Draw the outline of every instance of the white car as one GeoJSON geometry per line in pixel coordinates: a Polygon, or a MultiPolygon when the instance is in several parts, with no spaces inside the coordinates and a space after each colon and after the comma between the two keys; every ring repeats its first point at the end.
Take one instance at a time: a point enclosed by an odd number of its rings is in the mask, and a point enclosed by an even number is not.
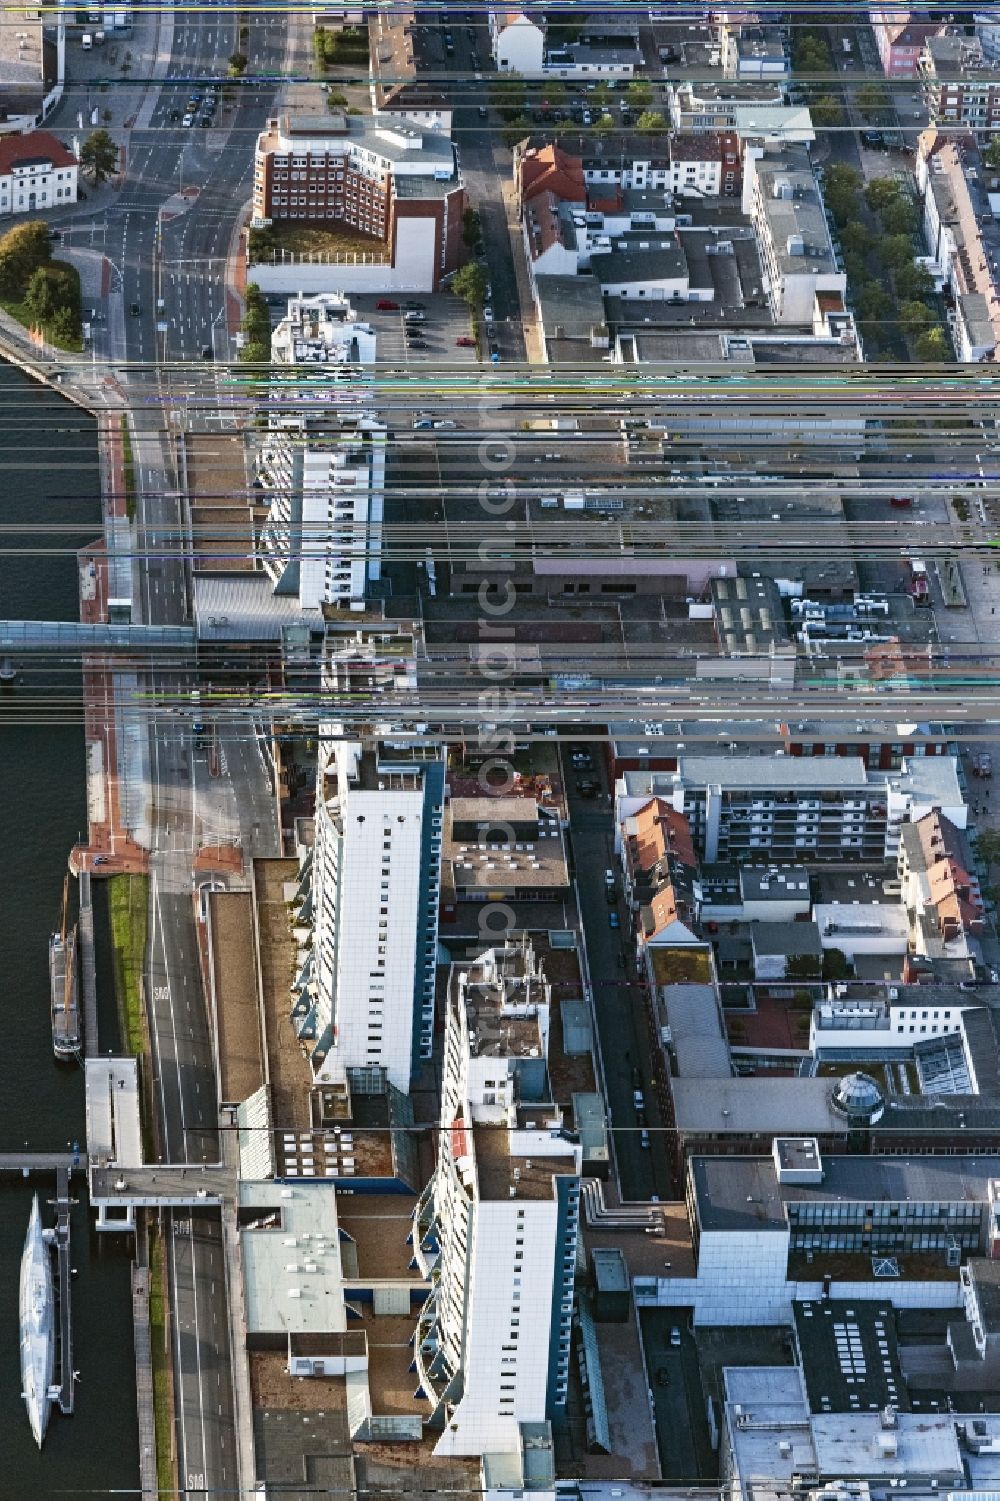
{"type": "Polygon", "coordinates": [[[457,428],[458,424],[455,420],[449,419],[438,419],[433,422],[434,429],[440,430],[444,429],[449,430],[453,430],[457,428]]]}
{"type": "Polygon", "coordinates": [[[488,323],[492,323],[494,320],[494,316],[492,307],[486,304],[483,309],[483,314],[484,320],[488,323]]]}
{"type": "Polygon", "coordinates": [[[187,113],[183,116],[182,123],[183,127],[192,127],[194,123],[194,115],[191,113],[187,113]]]}

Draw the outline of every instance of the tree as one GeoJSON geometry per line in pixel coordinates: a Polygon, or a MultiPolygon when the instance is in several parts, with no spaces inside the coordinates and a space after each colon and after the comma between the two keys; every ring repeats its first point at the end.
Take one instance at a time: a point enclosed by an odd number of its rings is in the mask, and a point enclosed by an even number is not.
{"type": "Polygon", "coordinates": [[[849,282],[852,286],[864,281],[867,271],[867,260],[866,255],[845,250],[844,257],[844,269],[849,282]]]}
{"type": "Polygon", "coordinates": [[[933,294],[934,286],[933,279],[926,267],[911,260],[908,264],[901,267],[895,274],[896,291],[902,299],[919,299],[928,297],[933,294]]]}
{"type": "Polygon", "coordinates": [[[851,966],[845,953],[838,948],[834,947],[824,950],[822,964],[822,976],[825,981],[840,981],[848,979],[851,973],[851,966]]]}
{"type": "Polygon", "coordinates": [[[911,237],[917,226],[916,210],[908,199],[900,197],[897,201],[886,206],[880,216],[883,227],[888,235],[904,234],[911,237]]]}
{"type": "Polygon", "coordinates": [[[568,97],[568,91],[565,83],[559,80],[546,81],[545,88],[545,105],[558,108],[566,104],[568,97]]]}
{"type": "Polygon", "coordinates": [[[625,98],[630,107],[639,110],[643,110],[649,107],[653,101],[653,90],[651,84],[646,79],[638,79],[628,84],[625,91],[625,98]]]}
{"type": "Polygon", "coordinates": [[[902,304],[899,314],[899,324],[907,338],[915,338],[928,328],[933,321],[933,316],[926,304],[920,301],[910,300],[902,304]]]}
{"type": "Polygon", "coordinates": [[[0,295],[21,298],[36,267],[47,264],[51,259],[51,244],[49,226],[42,221],[28,221],[12,228],[0,238],[0,295]]]}
{"type": "Polygon", "coordinates": [[[856,92],[855,101],[858,109],[864,118],[870,119],[890,107],[890,102],[884,88],[875,81],[870,81],[861,85],[856,92]]]}
{"type": "Polygon", "coordinates": [[[47,328],[47,333],[52,341],[61,345],[79,347],[81,332],[79,314],[74,312],[70,307],[64,306],[56,309],[47,328]]]}
{"type": "Polygon", "coordinates": [[[33,272],[26,288],[23,300],[29,312],[40,323],[46,323],[57,309],[58,303],[50,274],[50,267],[40,266],[33,272]]]}
{"type": "Polygon", "coordinates": [[[806,35],[799,42],[794,53],[794,66],[796,72],[821,74],[829,71],[830,61],[828,49],[816,37],[806,35]]]}
{"type": "Polygon", "coordinates": [[[228,58],[228,69],[230,76],[239,77],[245,73],[249,60],[246,54],[240,51],[236,51],[228,58]]]}
{"type": "Polygon", "coordinates": [[[880,242],[879,249],[885,264],[893,270],[899,270],[912,263],[913,255],[913,245],[909,236],[905,234],[897,234],[889,236],[880,242]]]}
{"type": "Polygon", "coordinates": [[[604,113],[594,122],[593,129],[602,134],[607,134],[616,128],[616,124],[613,118],[610,114],[604,113]]]}
{"type": "Polygon", "coordinates": [[[983,828],[977,831],[975,838],[976,853],[985,866],[986,872],[988,877],[994,866],[1000,863],[1000,831],[983,828]]]}
{"type": "Polygon", "coordinates": [[[926,362],[934,362],[943,361],[953,358],[952,350],[944,330],[939,326],[928,330],[921,334],[915,345],[915,350],[919,359],[926,362]]]}
{"type": "Polygon", "coordinates": [[[452,291],[463,300],[473,307],[481,306],[485,299],[487,283],[486,273],[480,265],[470,262],[457,271],[451,283],[452,291]]]}
{"type": "Polygon", "coordinates": [[[983,152],[983,158],[986,164],[994,171],[1000,171],[1000,137],[994,135],[991,139],[983,152]]]}
{"type": "Polygon", "coordinates": [[[827,93],[819,97],[810,107],[812,118],[815,124],[821,127],[832,127],[840,124],[843,117],[841,103],[831,94],[827,93]]]}
{"type": "Polygon", "coordinates": [[[808,980],[820,978],[820,961],[816,956],[808,954],[792,954],[786,958],[784,979],[808,980]]]}
{"type": "Polygon", "coordinates": [[[857,192],[862,183],[862,176],[860,172],[844,163],[835,162],[830,164],[826,170],[825,184],[828,191],[857,192]]]}
{"type": "Polygon", "coordinates": [[[657,111],[646,110],[641,113],[636,122],[636,128],[639,132],[652,134],[665,130],[665,120],[663,115],[657,111]]]}
{"type": "Polygon", "coordinates": [[[313,46],[314,58],[319,68],[325,68],[327,61],[327,33],[324,27],[318,25],[313,32],[313,46]]]}
{"type": "Polygon", "coordinates": [[[118,168],[119,153],[117,145],[107,130],[102,128],[92,131],[83,143],[80,150],[80,166],[89,173],[94,184],[98,186],[106,179],[114,174],[118,168]]]}
{"type": "Polygon", "coordinates": [[[467,207],[463,214],[463,222],[462,235],[463,243],[468,247],[472,247],[477,243],[480,233],[480,218],[478,212],[473,207],[467,207]]]}
{"type": "Polygon", "coordinates": [[[851,252],[858,255],[866,255],[871,248],[872,238],[870,230],[858,220],[851,220],[840,231],[840,240],[845,252],[851,252]]]}
{"type": "Polygon", "coordinates": [[[869,280],[862,285],[856,299],[859,315],[865,322],[874,322],[882,320],[888,313],[891,307],[891,299],[883,287],[877,281],[869,280]]]}
{"type": "Polygon", "coordinates": [[[869,182],[865,189],[865,199],[868,206],[873,212],[880,213],[890,204],[898,200],[901,192],[899,184],[895,180],[882,178],[876,178],[869,182]]]}
{"type": "Polygon", "coordinates": [[[523,80],[518,73],[509,73],[495,81],[490,91],[490,101],[503,118],[514,118],[525,108],[527,96],[523,80]]]}
{"type": "Polygon", "coordinates": [[[605,108],[611,103],[612,92],[609,88],[608,83],[602,80],[598,82],[592,93],[592,102],[599,107],[605,108]]]}
{"type": "Polygon", "coordinates": [[[240,349],[239,354],[240,362],[256,364],[268,364],[270,359],[270,346],[259,341],[247,341],[240,349]]]}

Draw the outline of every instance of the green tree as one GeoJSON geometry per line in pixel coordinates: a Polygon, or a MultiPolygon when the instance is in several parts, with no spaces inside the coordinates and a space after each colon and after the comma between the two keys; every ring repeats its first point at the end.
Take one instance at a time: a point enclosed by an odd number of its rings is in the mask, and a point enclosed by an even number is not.
{"type": "Polygon", "coordinates": [[[995,865],[1000,864],[1000,831],[983,828],[977,831],[975,835],[976,854],[983,863],[988,877],[995,865]]]}
{"type": "Polygon", "coordinates": [[[842,106],[835,96],[828,93],[819,97],[810,107],[812,119],[817,126],[824,128],[834,127],[840,124],[843,118],[842,106]]]}
{"type": "Polygon", "coordinates": [[[840,231],[840,240],[845,252],[851,252],[858,255],[865,255],[870,251],[872,244],[872,238],[870,230],[858,220],[851,220],[840,231]]]}
{"type": "Polygon", "coordinates": [[[844,163],[834,162],[826,168],[825,184],[828,191],[832,190],[855,193],[859,190],[863,181],[861,173],[844,163]]]}
{"type": "Polygon", "coordinates": [[[868,206],[873,212],[880,213],[892,203],[899,199],[901,191],[900,186],[895,180],[883,178],[875,178],[869,182],[865,189],[865,200],[868,206]]]}
{"type": "Polygon", "coordinates": [[[883,227],[887,234],[912,236],[917,226],[917,216],[914,206],[908,199],[900,197],[897,201],[886,206],[880,216],[883,227]]]}
{"type": "Polygon", "coordinates": [[[983,152],[983,158],[986,164],[994,171],[1000,171],[1000,136],[993,135],[983,152]]]}
{"type": "Polygon", "coordinates": [[[81,329],[79,313],[74,313],[73,309],[66,305],[55,310],[47,327],[47,333],[52,342],[68,347],[79,347],[81,329]]]}
{"type": "Polygon", "coordinates": [[[897,292],[901,298],[908,300],[926,298],[932,295],[934,290],[934,281],[926,267],[911,260],[908,264],[901,267],[895,274],[895,283],[897,292]]]}
{"type": "Polygon", "coordinates": [[[468,206],[463,214],[463,224],[462,233],[463,243],[468,247],[472,247],[477,243],[480,233],[480,216],[474,208],[468,206]]]}
{"type": "Polygon", "coordinates": [[[829,71],[830,65],[829,50],[814,36],[807,35],[802,37],[794,51],[794,67],[796,72],[803,74],[822,74],[829,71]]]}
{"type": "Polygon", "coordinates": [[[869,280],[862,285],[857,295],[856,302],[859,315],[865,322],[877,322],[885,318],[891,308],[892,302],[888,293],[877,281],[869,280]]]}
{"type": "Polygon", "coordinates": [[[50,275],[51,267],[39,266],[32,274],[27,285],[23,299],[28,310],[37,321],[44,324],[50,319],[59,305],[55,289],[50,275]]]}
{"type": "Polygon", "coordinates": [[[885,263],[892,270],[897,271],[912,263],[914,250],[913,244],[909,236],[905,234],[895,234],[887,237],[879,243],[879,251],[885,263]]]}
{"type": "Polygon", "coordinates": [[[605,108],[610,104],[612,96],[612,92],[609,88],[607,82],[602,80],[598,82],[592,93],[592,100],[593,104],[599,107],[605,108]]]}
{"type": "Polygon", "coordinates": [[[805,980],[820,979],[820,960],[816,956],[808,954],[792,954],[786,958],[784,979],[805,980]]]}
{"type": "Polygon", "coordinates": [[[653,134],[665,130],[665,119],[661,112],[646,110],[641,113],[636,122],[636,128],[639,132],[653,134]]]}
{"type": "Polygon", "coordinates": [[[240,51],[236,51],[228,58],[228,71],[231,77],[240,77],[245,73],[249,60],[246,54],[240,51]]]}
{"type": "Polygon", "coordinates": [[[481,306],[485,299],[487,282],[486,273],[480,265],[470,261],[456,272],[451,284],[453,292],[472,307],[481,306]]]}
{"type": "Polygon", "coordinates": [[[504,127],[501,133],[504,144],[511,149],[530,135],[532,128],[532,121],[524,114],[514,117],[513,122],[504,127]]]}
{"type": "Polygon", "coordinates": [[[861,85],[856,92],[855,101],[859,111],[865,119],[870,119],[890,107],[890,101],[884,88],[875,81],[870,81],[861,85]]]}
{"type": "Polygon", "coordinates": [[[822,976],[825,981],[840,981],[848,979],[851,974],[851,966],[844,951],[834,947],[824,950],[822,962],[822,976]]]}
{"type": "Polygon", "coordinates": [[[119,154],[117,145],[107,130],[102,128],[92,131],[80,148],[80,166],[89,173],[94,184],[98,185],[116,172],[118,166],[119,154]]]}
{"type": "Polygon", "coordinates": [[[593,126],[594,130],[602,134],[607,134],[616,128],[616,122],[610,114],[605,113],[598,117],[593,126]]]}
{"type": "Polygon", "coordinates": [[[42,221],[28,221],[12,228],[0,238],[0,295],[18,298],[22,297],[35,268],[47,264],[51,259],[51,244],[49,226],[42,221]]]}
{"type": "Polygon", "coordinates": [[[920,361],[931,362],[945,361],[953,358],[953,353],[946,334],[941,327],[935,327],[926,331],[920,335],[915,344],[915,351],[920,361]]]}
{"type": "Polygon", "coordinates": [[[490,101],[500,113],[502,118],[514,118],[526,107],[527,95],[523,79],[516,73],[509,73],[496,80],[490,90],[490,101]]]}
{"type": "Polygon", "coordinates": [[[558,108],[566,104],[568,97],[568,91],[565,83],[559,80],[546,81],[545,88],[545,102],[547,106],[558,108]]]}
{"type": "Polygon", "coordinates": [[[320,68],[325,68],[327,61],[327,34],[324,27],[318,25],[313,32],[313,46],[314,60],[320,68]]]}
{"type": "Polygon", "coordinates": [[[852,286],[861,283],[865,279],[867,272],[867,259],[866,255],[844,250],[844,267],[848,280],[852,286]]]}
{"type": "Polygon", "coordinates": [[[631,82],[627,85],[625,92],[625,98],[630,107],[637,110],[645,110],[652,104],[654,95],[652,86],[646,79],[639,79],[631,82]]]}
{"type": "Polygon", "coordinates": [[[899,323],[902,330],[908,338],[915,338],[928,328],[933,321],[933,316],[926,304],[920,301],[911,300],[903,303],[899,311],[899,323]]]}
{"type": "Polygon", "coordinates": [[[247,341],[238,352],[241,362],[253,364],[268,364],[270,359],[270,345],[257,341],[247,341]]]}

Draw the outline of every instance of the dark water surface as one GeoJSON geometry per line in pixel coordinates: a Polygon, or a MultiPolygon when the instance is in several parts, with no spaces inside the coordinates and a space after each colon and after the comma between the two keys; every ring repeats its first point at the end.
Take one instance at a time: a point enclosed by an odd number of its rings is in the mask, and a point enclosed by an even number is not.
{"type": "MultiPolygon", "coordinates": [[[[14,689],[0,689],[0,1150],[59,1149],[84,1138],[84,1078],[78,1066],[57,1065],[51,1054],[46,940],[58,921],[67,856],[86,823],[84,738],[81,724],[38,724],[35,699],[78,701],[80,676],[74,664],[24,664],[23,678],[14,689]]],[[[129,1268],[131,1248],[123,1238],[95,1235],[82,1175],[75,1176],[72,1227],[74,1366],[80,1372],[75,1415],[68,1419],[54,1411],[42,1453],[35,1448],[20,1395],[17,1279],[32,1193],[38,1187],[45,1221],[51,1224],[53,1180],[0,1178],[0,1499],[39,1501],[66,1496],[97,1496],[137,1486],[138,1472],[129,1268]]],[[[12,368],[0,363],[0,527],[60,525],[64,532],[23,537],[0,534],[0,618],[78,619],[77,548],[97,538],[101,526],[95,425],[85,413],[42,389],[12,368]],[[39,546],[53,550],[49,556],[34,555],[39,546]]],[[[103,894],[95,883],[101,1050],[118,1048],[103,894]]]]}

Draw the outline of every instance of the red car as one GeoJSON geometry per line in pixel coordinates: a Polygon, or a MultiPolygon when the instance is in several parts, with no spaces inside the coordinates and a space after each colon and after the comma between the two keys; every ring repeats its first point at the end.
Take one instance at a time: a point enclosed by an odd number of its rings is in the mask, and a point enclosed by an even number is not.
{"type": "Polygon", "coordinates": [[[395,311],[399,310],[399,304],[395,301],[383,298],[376,301],[376,310],[385,311],[395,311]]]}
{"type": "Polygon", "coordinates": [[[461,336],[456,339],[456,345],[459,347],[475,347],[475,339],[470,336],[461,336]]]}

